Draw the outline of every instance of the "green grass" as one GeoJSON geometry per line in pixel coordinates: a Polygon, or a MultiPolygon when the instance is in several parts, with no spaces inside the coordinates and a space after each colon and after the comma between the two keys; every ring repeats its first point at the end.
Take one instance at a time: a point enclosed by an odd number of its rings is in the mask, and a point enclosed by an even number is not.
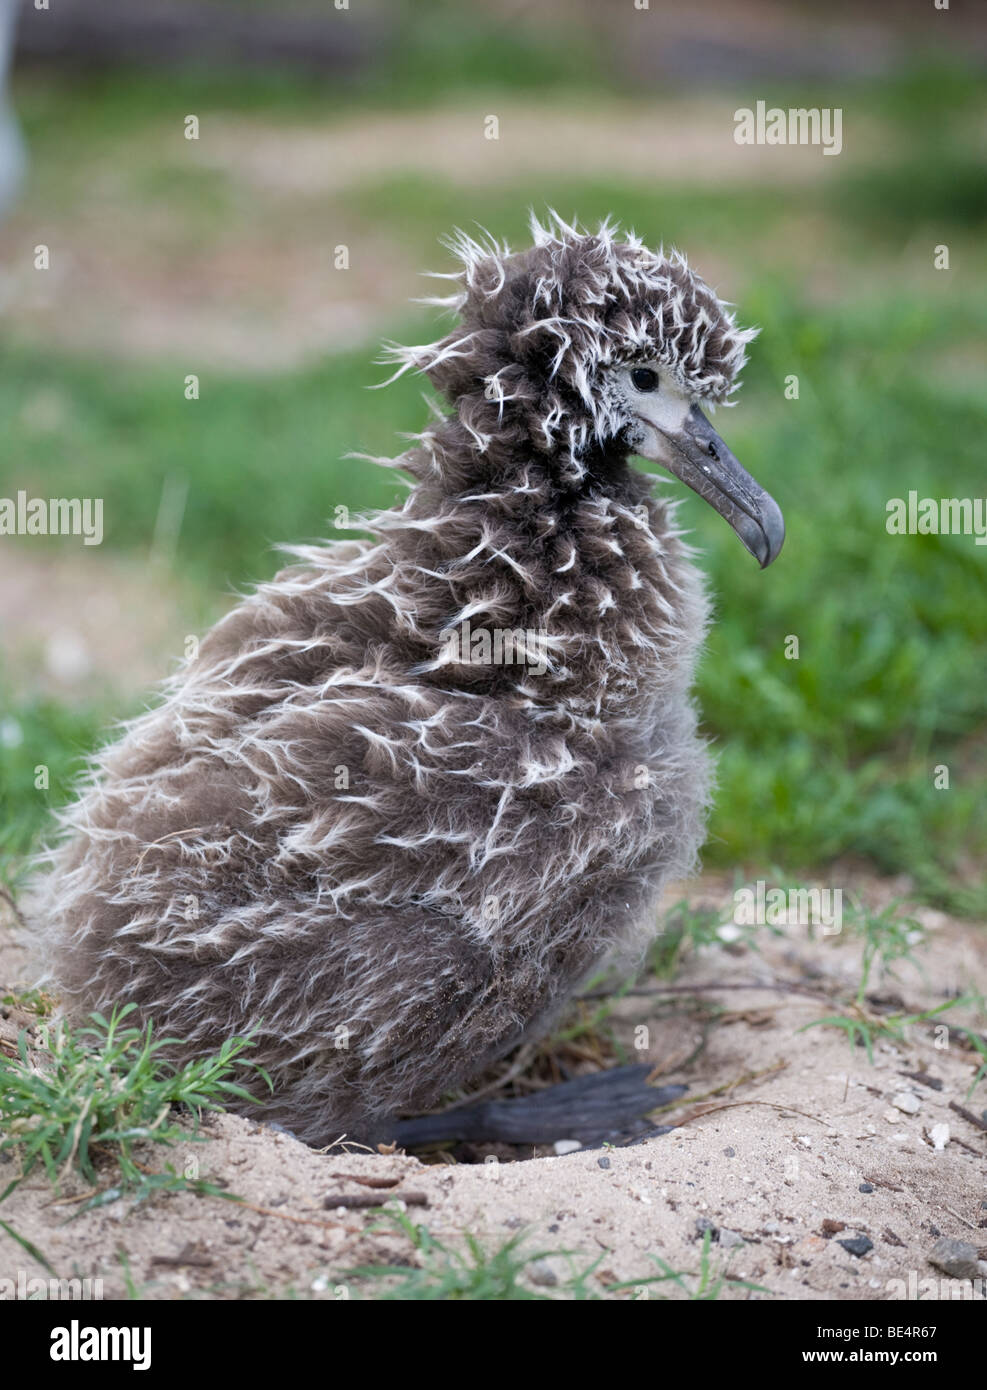
{"type": "Polygon", "coordinates": [[[689,1301],[717,1301],[729,1281],[733,1287],[769,1295],[770,1290],[752,1282],[729,1276],[727,1270],[727,1262],[714,1260],[711,1252],[712,1234],[708,1228],[703,1234],[699,1257],[699,1269],[693,1272],[677,1270],[661,1257],[648,1256],[661,1269],[661,1274],[650,1280],[628,1281],[626,1287],[639,1287],[650,1296],[649,1284],[670,1282],[681,1291],[689,1301]]]}
{"type": "MultiPolygon", "coordinates": [[[[982,1034],[978,1034],[971,1029],[959,1028],[954,1030],[964,1035],[967,1039],[971,1048],[980,1061],[978,1068],[966,1093],[966,1099],[969,1100],[978,1085],[987,1078],[987,1038],[982,1034]]],[[[987,1014],[987,1010],[983,1010],[983,998],[980,997],[981,1009],[987,1014]]]]}
{"type": "MultiPolygon", "coordinates": [[[[386,1265],[365,1265],[344,1271],[333,1283],[353,1280],[358,1297],[370,1296],[376,1301],[543,1301],[554,1299],[581,1301],[633,1292],[639,1298],[649,1298],[657,1285],[672,1284],[689,1300],[716,1301],[728,1284],[726,1263],[713,1261],[709,1229],[703,1235],[697,1271],[676,1270],[660,1257],[648,1256],[661,1272],[606,1285],[598,1293],[588,1281],[608,1252],[579,1268],[571,1251],[525,1249],[525,1232],[519,1232],[491,1250],[467,1231],[461,1248],[448,1245],[400,1212],[385,1212],[386,1219],[406,1237],[410,1247],[408,1262],[386,1265]],[[531,1266],[551,1258],[554,1270],[564,1264],[569,1270],[546,1292],[538,1292],[530,1286],[531,1266]]],[[[761,1286],[731,1277],[733,1287],[766,1292],[761,1286]]]]}
{"type": "Polygon", "coordinates": [[[154,1038],[150,1023],[141,1028],[125,1024],[135,1005],[126,1005],[107,1018],[95,1012],[88,1026],[74,1028],[63,1022],[39,1024],[40,1047],[34,1057],[25,1032],[20,1034],[16,1059],[0,1053],[0,1151],[14,1154],[20,1170],[0,1196],[1,1201],[38,1167],[56,1187],[72,1172],[94,1186],[101,1180],[97,1167],[100,1158],[112,1160],[112,1180],[86,1204],[91,1207],[130,1193],[137,1201],[164,1187],[182,1186],[211,1191],[210,1185],[188,1180],[170,1171],[150,1175],[134,1154],[138,1145],[169,1145],[200,1136],[177,1123],[174,1107],[182,1106],[197,1118],[204,1112],[219,1110],[232,1098],[251,1098],[235,1076],[247,1066],[267,1083],[266,1072],[240,1055],[252,1045],[248,1037],[229,1040],[216,1056],[176,1065],[161,1053],[175,1040],[154,1038]]]}
{"type": "MultiPolygon", "coordinates": [[[[972,997],[949,1001],[924,1011],[909,1013],[898,1012],[880,1016],[872,1014],[854,1004],[848,1014],[832,1015],[811,1021],[797,1031],[804,1032],[815,1027],[828,1027],[843,1031],[852,1051],[858,1046],[863,1047],[870,1065],[874,1064],[874,1045],[878,1039],[889,1039],[901,1045],[907,1045],[908,1030],[922,1023],[931,1022],[956,1007],[974,1002],[972,997]]],[[[970,1089],[976,1085],[976,1079],[970,1089]]]]}
{"type": "MultiPolygon", "coordinates": [[[[524,1235],[521,1231],[490,1251],[475,1236],[466,1233],[463,1248],[450,1247],[399,1211],[384,1214],[408,1238],[414,1262],[357,1266],[347,1270],[340,1276],[366,1290],[375,1301],[543,1301],[554,1295],[539,1293],[522,1281],[531,1264],[554,1255],[568,1259],[568,1252],[522,1250],[524,1235]]],[[[571,1273],[558,1290],[578,1300],[595,1298],[585,1282],[604,1256],[600,1256],[585,1269],[571,1273]]]]}
{"type": "MultiPolygon", "coordinates": [[[[171,1164],[154,1171],[137,1155],[140,1149],[203,1139],[197,1127],[204,1112],[221,1111],[232,1098],[251,1098],[237,1077],[246,1070],[270,1086],[265,1070],[242,1055],[252,1044],[250,1038],[230,1038],[216,1055],[177,1065],[162,1054],[172,1040],[154,1038],[151,1023],[139,1028],[125,1024],[135,1005],[115,1009],[109,1019],[94,1012],[88,1025],[74,1028],[63,1021],[47,1022],[51,1000],[35,991],[1,1000],[36,1013],[38,1036],[30,1041],[23,1029],[18,1038],[18,1055],[12,1059],[0,1050],[0,1153],[16,1161],[16,1175],[0,1190],[0,1205],[39,1168],[57,1192],[71,1174],[93,1187],[84,1201],[73,1206],[74,1215],[126,1198],[134,1206],[160,1193],[180,1191],[239,1200],[217,1183],[177,1172],[171,1164]],[[179,1106],[194,1120],[191,1127],[177,1123],[179,1106]]],[[[56,1272],[42,1251],[2,1217],[0,1228],[53,1276],[56,1272]]]]}
{"type": "MultiPolygon", "coordinates": [[[[904,1045],[907,1041],[907,1029],[932,1021],[956,1009],[975,1006],[981,1016],[987,1017],[987,1000],[976,990],[965,996],[956,997],[923,1011],[910,1013],[898,1011],[878,1014],[868,1007],[868,993],[876,987],[897,979],[896,968],[899,962],[908,962],[924,976],[918,952],[930,948],[929,932],[916,918],[905,913],[900,902],[892,902],[879,911],[853,899],[845,908],[845,924],[848,936],[863,941],[863,950],[859,983],[853,999],[846,1001],[847,1012],[812,1021],[798,1031],[816,1027],[830,1027],[843,1031],[852,1050],[861,1045],[872,1065],[875,1040],[886,1037],[904,1045]]],[[[969,1088],[968,1097],[987,1073],[987,1044],[982,1036],[971,1029],[949,1025],[967,1038],[974,1053],[984,1059],[969,1088]]]]}
{"type": "Polygon", "coordinates": [[[90,701],[80,705],[29,695],[14,696],[0,680],[0,816],[0,880],[13,882],[26,871],[28,857],[45,829],[50,826],[52,809],[65,803],[87,752],[94,747],[114,720],[125,711],[90,701]]]}
{"type": "Polygon", "coordinates": [[[928,930],[914,917],[903,913],[900,903],[891,903],[878,912],[858,902],[852,902],[845,915],[850,934],[863,940],[863,949],[860,980],[855,1000],[857,1006],[862,1006],[872,982],[871,977],[876,967],[881,981],[885,978],[895,979],[895,966],[900,961],[907,961],[922,972],[916,952],[928,945],[928,930]]]}

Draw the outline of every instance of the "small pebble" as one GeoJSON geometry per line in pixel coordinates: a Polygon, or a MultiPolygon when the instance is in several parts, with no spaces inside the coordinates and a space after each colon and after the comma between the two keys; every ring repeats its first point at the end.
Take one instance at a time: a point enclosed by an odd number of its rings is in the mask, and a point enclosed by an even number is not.
{"type": "Polygon", "coordinates": [[[868,1194],[874,1192],[874,1185],[866,1182],[860,1184],[858,1188],[859,1192],[868,1194]]]}
{"type": "Polygon", "coordinates": [[[734,1148],[729,1146],[723,1150],[724,1155],[729,1158],[735,1157],[736,1152],[734,1148]]]}
{"type": "Polygon", "coordinates": [[[581,1142],[573,1139],[563,1139],[555,1141],[554,1146],[554,1151],[556,1155],[563,1155],[577,1151],[582,1148],[581,1142]]]}
{"type": "Polygon", "coordinates": [[[602,1169],[609,1169],[611,1166],[611,1162],[610,1157],[604,1156],[597,1159],[598,1166],[602,1169]]]}
{"type": "Polygon", "coordinates": [[[892,1105],[899,1110],[907,1114],[915,1114],[920,1110],[921,1106],[920,1098],[913,1092],[907,1091],[902,1091],[894,1096],[892,1100],[892,1105]]]}
{"type": "Polygon", "coordinates": [[[942,1151],[949,1142],[950,1136],[950,1132],[949,1125],[945,1123],[939,1123],[931,1128],[929,1136],[936,1151],[942,1151]]]}
{"type": "Polygon", "coordinates": [[[552,1287],[558,1285],[558,1277],[546,1260],[536,1260],[529,1265],[527,1271],[529,1279],[534,1283],[541,1286],[552,1287]]]}
{"type": "Polygon", "coordinates": [[[959,1279],[978,1277],[979,1273],[977,1248],[969,1243],[944,1236],[938,1239],[927,1257],[929,1263],[938,1268],[951,1277],[959,1279]]]}
{"type": "Polygon", "coordinates": [[[837,1243],[851,1254],[859,1258],[868,1253],[873,1247],[873,1242],[865,1236],[861,1235],[853,1238],[841,1240],[837,1243]]]}
{"type": "Polygon", "coordinates": [[[719,1234],[719,1244],[723,1247],[730,1248],[741,1247],[744,1243],[744,1239],[740,1234],[731,1230],[725,1228],[721,1228],[719,1234]]]}

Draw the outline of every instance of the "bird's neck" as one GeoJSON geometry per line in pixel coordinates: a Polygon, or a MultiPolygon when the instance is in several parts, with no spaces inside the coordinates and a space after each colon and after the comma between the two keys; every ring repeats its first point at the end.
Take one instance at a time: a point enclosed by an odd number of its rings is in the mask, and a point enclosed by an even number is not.
{"type": "Polygon", "coordinates": [[[390,535],[390,549],[402,583],[415,589],[417,625],[425,643],[427,676],[480,691],[520,691],[525,699],[574,704],[587,714],[602,713],[613,691],[629,692],[666,679],[682,648],[686,610],[696,598],[686,558],[667,507],[654,499],[649,478],[629,466],[623,450],[588,457],[580,480],[566,482],[554,458],[531,451],[524,457],[490,442],[483,451],[466,445],[456,421],[434,431],[408,460],[418,482],[390,535]]]}

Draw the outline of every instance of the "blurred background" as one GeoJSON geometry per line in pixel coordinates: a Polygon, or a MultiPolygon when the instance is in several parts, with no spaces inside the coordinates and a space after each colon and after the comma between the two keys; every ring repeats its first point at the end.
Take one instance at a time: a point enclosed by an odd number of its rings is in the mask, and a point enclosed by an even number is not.
{"type": "Polygon", "coordinates": [[[0,1],[0,35],[17,23],[0,131],[0,495],[103,497],[106,540],[0,538],[0,876],[16,883],[50,813],[111,721],[142,709],[150,686],[182,657],[184,640],[226,610],[233,593],[279,568],[275,545],[330,534],[334,508],[391,503],[393,478],[342,456],[351,449],[394,454],[427,416],[418,381],[367,393],[387,373],[372,364],[380,337],[421,343],[437,335],[436,312],[408,302],[433,288],[418,272],[451,268],[438,239],[459,224],[523,245],[528,207],[594,220],[611,213],[655,244],[676,245],[760,333],[737,406],[716,427],[785,511],[789,535],[782,559],[762,575],[716,514],[676,486],[718,604],[699,687],[705,726],[720,751],[720,786],[705,862],[741,872],[797,874],[856,864],[897,877],[918,896],[962,914],[983,914],[987,745],[987,550],[968,536],[888,536],[885,503],[898,495],[985,497],[987,270],[987,10],[969,3],[793,4],[776,1],[552,0],[276,3],[264,0],[60,0],[47,11],[0,1]],[[762,99],[770,106],[842,107],[843,151],[834,158],[811,146],[737,146],[733,113],[762,99]],[[949,270],[933,267],[939,245],[949,246],[949,270]],[[799,660],[784,659],[788,636],[799,637],[799,660]],[[35,269],[37,246],[49,247],[50,268],[35,269]],[[50,768],[50,788],[35,788],[37,766],[50,768]],[[199,399],[186,400],[187,376],[199,377],[199,399]],[[939,765],[949,767],[949,790],[934,786],[939,765]]]}

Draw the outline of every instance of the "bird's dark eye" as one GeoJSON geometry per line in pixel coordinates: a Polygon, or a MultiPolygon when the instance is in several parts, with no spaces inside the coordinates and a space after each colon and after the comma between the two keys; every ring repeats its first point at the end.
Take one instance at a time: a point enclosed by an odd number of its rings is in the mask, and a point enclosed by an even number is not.
{"type": "Polygon", "coordinates": [[[657,390],[659,385],[659,378],[657,373],[649,368],[634,368],[631,373],[631,379],[635,389],[641,392],[653,392],[657,390]]]}

